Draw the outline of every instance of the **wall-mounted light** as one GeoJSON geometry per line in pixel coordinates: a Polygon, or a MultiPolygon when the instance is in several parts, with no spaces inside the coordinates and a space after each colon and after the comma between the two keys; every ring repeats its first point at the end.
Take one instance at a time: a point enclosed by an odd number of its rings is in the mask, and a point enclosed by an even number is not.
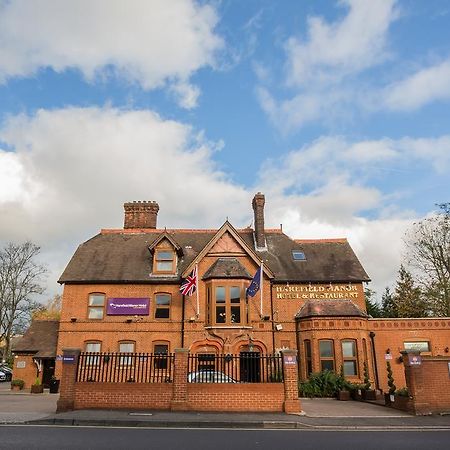
{"type": "Polygon", "coordinates": [[[390,348],[387,348],[386,350],[386,354],[390,354],[390,348]]]}
{"type": "Polygon", "coordinates": [[[445,353],[449,353],[449,347],[447,347],[444,349],[445,353]]]}
{"type": "Polygon", "coordinates": [[[126,319],[126,323],[131,323],[132,321],[132,319],[130,318],[128,319],[126,319]]]}
{"type": "Polygon", "coordinates": [[[77,318],[73,317],[69,320],[73,323],[77,321],[77,318]]]}
{"type": "Polygon", "coordinates": [[[263,321],[268,321],[270,320],[270,316],[268,315],[263,315],[262,318],[263,321]]]}

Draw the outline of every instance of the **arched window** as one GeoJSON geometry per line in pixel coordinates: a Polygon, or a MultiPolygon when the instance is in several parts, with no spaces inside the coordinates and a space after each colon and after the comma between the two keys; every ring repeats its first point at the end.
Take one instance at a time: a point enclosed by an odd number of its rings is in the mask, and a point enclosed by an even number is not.
{"type": "MultiPolygon", "coordinates": [[[[133,341],[120,341],[119,344],[119,353],[134,353],[135,351],[135,342],[133,341]]],[[[130,357],[126,356],[121,356],[120,359],[120,365],[132,365],[133,359],[130,355],[130,357]]]]}
{"type": "Polygon", "coordinates": [[[155,295],[155,311],[154,315],[155,319],[170,319],[170,311],[171,295],[166,293],[159,293],[155,295]]]}
{"type": "MultiPolygon", "coordinates": [[[[101,341],[86,341],[85,344],[85,352],[90,353],[97,353],[101,352],[101,341]]],[[[89,365],[97,365],[99,361],[99,356],[91,355],[86,358],[86,364],[89,365]]]]}
{"type": "Polygon", "coordinates": [[[87,315],[88,319],[103,319],[104,315],[105,295],[104,293],[90,293],[88,300],[88,313],[87,315]]]}
{"type": "Polygon", "coordinates": [[[167,367],[168,359],[167,361],[167,356],[169,352],[169,343],[167,342],[155,342],[153,345],[154,361],[154,365],[155,369],[166,369],[167,367]]]}

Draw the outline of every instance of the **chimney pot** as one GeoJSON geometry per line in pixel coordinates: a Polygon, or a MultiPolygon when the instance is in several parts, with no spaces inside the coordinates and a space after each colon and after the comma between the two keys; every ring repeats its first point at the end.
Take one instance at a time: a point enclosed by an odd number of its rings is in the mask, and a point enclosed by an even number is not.
{"type": "Polygon", "coordinates": [[[156,229],[157,223],[157,216],[159,209],[158,203],[154,201],[134,201],[132,202],[124,203],[124,209],[125,213],[124,218],[124,229],[137,228],[147,228],[156,229]]]}

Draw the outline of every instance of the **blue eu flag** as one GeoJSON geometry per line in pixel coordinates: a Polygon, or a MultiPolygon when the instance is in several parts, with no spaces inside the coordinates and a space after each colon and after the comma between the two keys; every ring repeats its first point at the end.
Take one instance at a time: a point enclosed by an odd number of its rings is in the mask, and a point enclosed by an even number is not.
{"type": "Polygon", "coordinates": [[[246,291],[246,295],[249,296],[254,297],[257,292],[258,292],[260,288],[261,276],[261,267],[259,267],[254,276],[249,286],[246,291]]]}

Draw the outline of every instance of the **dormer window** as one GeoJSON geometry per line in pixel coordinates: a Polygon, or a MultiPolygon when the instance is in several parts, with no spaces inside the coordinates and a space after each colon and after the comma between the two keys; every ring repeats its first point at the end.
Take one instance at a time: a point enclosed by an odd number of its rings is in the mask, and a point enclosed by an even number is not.
{"type": "Polygon", "coordinates": [[[160,248],[155,250],[154,263],[154,273],[175,273],[175,252],[170,248],[160,248]]]}

